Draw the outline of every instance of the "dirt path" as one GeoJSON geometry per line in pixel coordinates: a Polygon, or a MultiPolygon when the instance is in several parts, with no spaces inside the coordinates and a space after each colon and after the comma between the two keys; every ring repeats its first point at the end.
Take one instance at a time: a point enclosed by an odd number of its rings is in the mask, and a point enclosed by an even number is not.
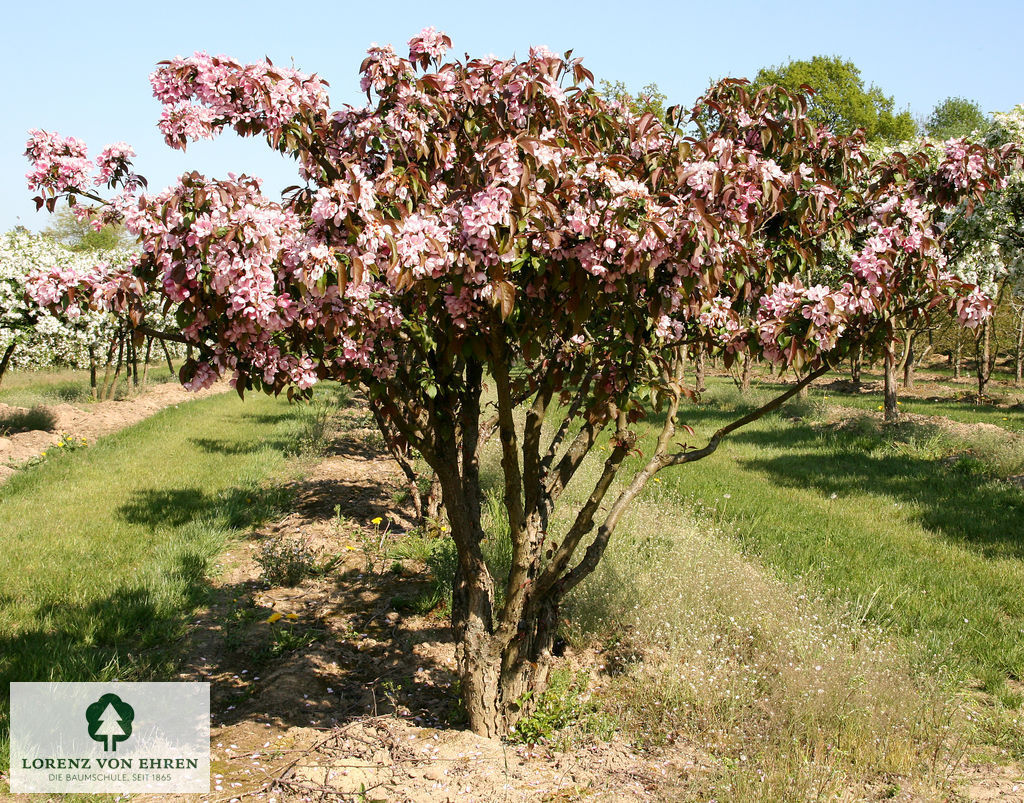
{"type": "MultiPolygon", "coordinates": [[[[58,442],[66,435],[91,442],[100,437],[117,431],[147,418],[165,407],[229,390],[226,383],[195,394],[184,390],[176,381],[154,385],[141,395],[130,399],[101,402],[80,406],[65,403],[45,406],[55,417],[53,431],[37,430],[17,433],[0,438],[0,483],[4,482],[17,471],[19,465],[38,457],[58,442]]],[[[0,403],[0,416],[14,412],[27,412],[26,408],[13,407],[0,403]]]]}

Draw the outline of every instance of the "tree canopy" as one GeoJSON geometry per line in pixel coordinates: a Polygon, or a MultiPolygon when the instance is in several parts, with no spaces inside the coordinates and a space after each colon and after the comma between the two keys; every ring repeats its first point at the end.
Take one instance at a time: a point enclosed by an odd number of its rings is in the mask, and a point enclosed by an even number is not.
{"type": "Polygon", "coordinates": [[[983,136],[991,126],[991,122],[976,102],[960,97],[949,97],[935,106],[925,122],[925,133],[932,138],[943,140],[974,135],[978,137],[983,136]]]}
{"type": "Polygon", "coordinates": [[[827,126],[838,135],[848,135],[858,129],[863,130],[868,142],[895,143],[910,139],[917,133],[917,127],[909,110],[896,112],[894,99],[875,85],[865,87],[858,68],[851,61],[835,56],[818,56],[805,60],[792,60],[783,65],[764,68],[758,72],[754,83],[760,86],[775,84],[793,92],[800,92],[802,86],[810,87],[814,93],[808,104],[808,117],[817,124],[827,126]]]}

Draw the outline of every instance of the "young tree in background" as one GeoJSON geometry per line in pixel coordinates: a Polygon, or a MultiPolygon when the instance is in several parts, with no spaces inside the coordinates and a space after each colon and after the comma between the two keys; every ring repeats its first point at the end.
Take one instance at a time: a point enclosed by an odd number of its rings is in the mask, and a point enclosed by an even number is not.
{"type": "Polygon", "coordinates": [[[992,123],[976,102],[960,97],[949,97],[935,107],[925,122],[924,126],[925,132],[928,136],[938,140],[973,136],[977,137],[985,136],[992,123]]]}

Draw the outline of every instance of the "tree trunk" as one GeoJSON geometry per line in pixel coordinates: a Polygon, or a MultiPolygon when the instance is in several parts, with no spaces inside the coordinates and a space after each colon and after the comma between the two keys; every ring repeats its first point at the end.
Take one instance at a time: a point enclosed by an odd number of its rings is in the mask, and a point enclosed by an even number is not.
{"type": "Polygon", "coordinates": [[[749,392],[751,384],[751,367],[752,359],[749,354],[744,354],[741,376],[741,385],[740,387],[741,393],[745,395],[749,392]]]}
{"type": "Polygon", "coordinates": [[[959,380],[961,378],[962,366],[962,342],[960,337],[958,334],[955,347],[951,356],[953,364],[953,375],[955,380],[959,380]]]}
{"type": "Polygon", "coordinates": [[[1015,366],[1014,383],[1016,387],[1020,387],[1024,381],[1024,309],[1018,314],[1015,350],[1015,366]]]}
{"type": "Polygon", "coordinates": [[[557,620],[556,592],[552,589],[543,601],[528,600],[516,630],[508,634],[496,626],[494,583],[478,547],[484,536],[480,523],[479,484],[474,471],[463,471],[461,478],[457,470],[438,462],[436,468],[442,488],[445,508],[460,555],[454,581],[452,605],[452,626],[456,648],[456,662],[462,697],[471,730],[492,738],[503,738],[519,718],[532,709],[535,695],[546,687],[557,620]]]}
{"type": "Polygon", "coordinates": [[[987,318],[982,323],[982,329],[976,342],[976,375],[978,386],[978,394],[979,400],[984,394],[985,389],[990,378],[993,365],[993,361],[991,357],[991,319],[987,318]]]}
{"type": "Polygon", "coordinates": [[[695,391],[699,393],[706,391],[705,358],[703,351],[698,350],[695,359],[695,391]]]}
{"type": "Polygon", "coordinates": [[[903,359],[903,384],[905,389],[912,389],[914,385],[914,347],[915,333],[911,331],[907,333],[905,344],[905,351],[903,359]]]}
{"type": "Polygon", "coordinates": [[[126,335],[125,356],[125,366],[126,392],[127,397],[131,399],[134,383],[134,370],[136,366],[135,346],[133,337],[130,335],[126,335]]]}
{"type": "Polygon", "coordinates": [[[384,437],[385,443],[393,458],[398,464],[406,479],[406,486],[411,499],[417,524],[421,525],[425,522],[423,501],[419,490],[418,479],[410,459],[410,454],[408,444],[402,442],[399,434],[387,419],[379,405],[372,402],[370,406],[379,430],[384,437]]]}
{"type": "Polygon", "coordinates": [[[93,400],[97,400],[97,364],[95,344],[90,342],[88,349],[89,355],[90,377],[90,389],[93,400]]]}
{"type": "Polygon", "coordinates": [[[125,340],[123,336],[119,338],[118,354],[115,371],[110,384],[105,393],[104,400],[111,400],[115,398],[117,385],[124,360],[125,344],[125,340]]]}
{"type": "Polygon", "coordinates": [[[99,397],[100,402],[107,400],[107,392],[108,386],[111,380],[111,371],[113,364],[115,351],[120,343],[120,335],[114,335],[110,342],[107,352],[107,356],[104,368],[104,375],[100,386],[99,397]]]}
{"type": "Polygon", "coordinates": [[[897,402],[896,365],[896,361],[891,342],[886,348],[884,366],[884,420],[889,423],[897,421],[899,416],[897,402]]]}
{"type": "Polygon", "coordinates": [[[172,361],[168,348],[165,341],[160,340],[160,344],[167,363],[168,368],[173,378],[175,374],[175,370],[172,361]]]}
{"type": "Polygon", "coordinates": [[[148,373],[150,365],[151,353],[153,341],[154,337],[147,337],[143,370],[142,385],[145,386],[148,379],[148,373]]]}
{"type": "Polygon", "coordinates": [[[424,512],[427,520],[435,520],[439,515],[441,511],[442,501],[442,495],[440,481],[436,472],[433,472],[431,479],[430,487],[426,501],[424,512]]]}
{"type": "Polygon", "coordinates": [[[11,359],[16,347],[16,342],[12,341],[8,346],[5,351],[2,358],[0,358],[0,384],[2,384],[3,378],[8,368],[11,359]]]}
{"type": "Polygon", "coordinates": [[[863,352],[863,347],[859,344],[851,354],[850,358],[851,372],[851,379],[854,391],[860,391],[862,384],[863,352]]]}
{"type": "Polygon", "coordinates": [[[456,635],[456,662],[463,692],[463,700],[471,729],[475,732],[493,738],[504,738],[521,718],[534,710],[537,697],[548,685],[554,639],[558,618],[558,606],[548,602],[524,614],[518,633],[509,641],[471,627],[472,620],[484,611],[474,609],[467,595],[457,600],[453,597],[452,622],[456,635]],[[464,639],[459,639],[459,632],[466,633],[464,639]]]}
{"type": "Polygon", "coordinates": [[[139,370],[139,362],[138,347],[133,337],[131,343],[132,367],[131,365],[132,375],[132,384],[136,389],[140,383],[139,370]]]}

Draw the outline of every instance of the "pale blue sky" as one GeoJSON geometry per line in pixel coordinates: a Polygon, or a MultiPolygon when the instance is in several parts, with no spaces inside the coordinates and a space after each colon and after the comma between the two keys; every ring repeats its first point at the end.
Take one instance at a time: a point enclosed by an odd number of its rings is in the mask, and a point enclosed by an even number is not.
{"type": "Polygon", "coordinates": [[[818,54],[839,55],[856,63],[867,83],[875,83],[916,115],[924,116],[943,98],[956,94],[977,100],[986,111],[1003,110],[1024,101],[1020,54],[1024,9],[1022,0],[914,2],[748,2],[541,2],[521,0],[499,4],[472,2],[250,2],[90,3],[51,2],[7,4],[0,34],[0,74],[6,76],[0,144],[0,232],[20,223],[37,230],[47,224],[46,213],[35,213],[23,177],[28,165],[22,156],[27,129],[37,127],[85,139],[93,156],[106,143],[125,139],[138,151],[137,167],[158,190],[188,168],[221,177],[230,171],[263,175],[268,193],[295,182],[294,168],[260,142],[227,135],[212,143],[199,143],[184,154],[167,149],[155,128],[160,106],[151,95],[147,77],[158,60],[202,50],[250,61],[263,57],[318,73],[330,82],[333,103],[359,102],[357,69],[370,43],[391,43],[402,53],[407,39],[428,24],[450,33],[456,54],[524,54],[531,44],[544,44],[559,52],[572,47],[599,79],[622,80],[634,89],[655,80],[673,103],[690,104],[715,77],[753,75],[760,67],[818,54]]]}

